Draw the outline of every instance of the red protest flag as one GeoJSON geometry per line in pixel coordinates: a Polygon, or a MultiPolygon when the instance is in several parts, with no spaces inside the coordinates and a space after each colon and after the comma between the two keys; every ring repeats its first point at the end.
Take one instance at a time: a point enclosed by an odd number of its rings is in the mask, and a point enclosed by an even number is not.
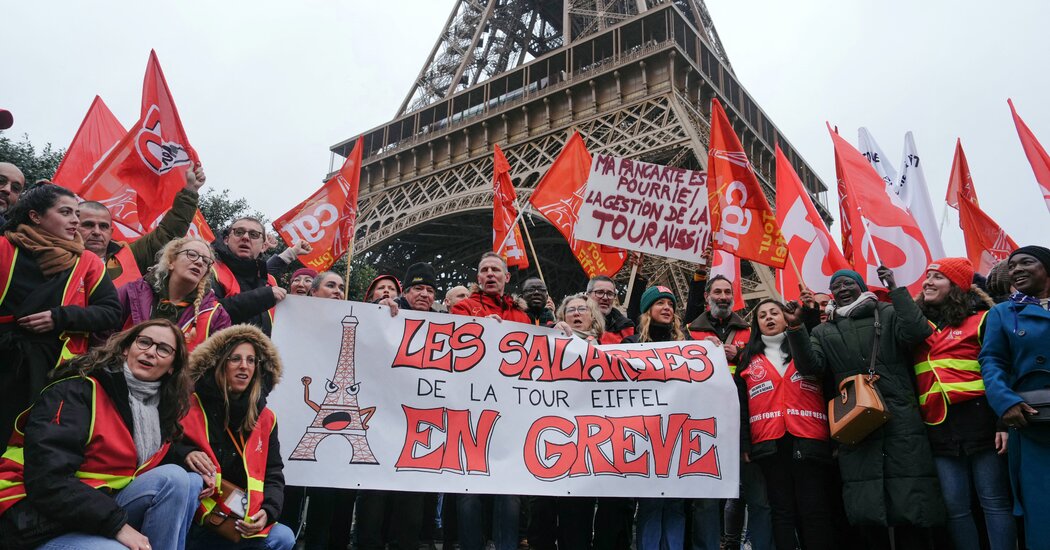
{"type": "Polygon", "coordinates": [[[613,276],[623,265],[627,256],[623,250],[575,239],[573,234],[591,166],[591,157],[579,133],[575,132],[531,195],[529,201],[563,236],[588,277],[599,275],[613,276]]]}
{"type": "Polygon", "coordinates": [[[518,212],[516,200],[517,198],[510,175],[510,165],[497,143],[494,147],[493,188],[494,192],[493,211],[493,251],[501,255],[510,267],[516,267],[520,269],[527,269],[529,264],[520,229],[517,223],[518,212]]]}
{"type": "Polygon", "coordinates": [[[966,157],[961,144],[961,139],[957,138],[957,142],[949,179],[947,192],[945,200],[949,207],[959,209],[959,200],[967,200],[976,205],[979,204],[966,157]]]}
{"type": "Polygon", "coordinates": [[[363,141],[359,139],[339,171],[325,182],[319,190],[273,222],[273,227],[289,247],[304,240],[312,245],[312,252],[298,257],[302,263],[318,271],[327,270],[348,248],[353,236],[356,221],[360,174],[363,152],[363,141]]]}
{"type": "Polygon", "coordinates": [[[1050,157],[1033,133],[1017,113],[1011,99],[1008,101],[1016,128],[1023,148],[1032,168],[1046,206],[1050,211],[1050,157]]]}
{"type": "Polygon", "coordinates": [[[711,113],[711,134],[708,157],[707,175],[715,248],[729,252],[739,258],[751,260],[776,268],[783,268],[787,258],[787,249],[780,227],[749,161],[719,101],[712,98],[711,113]]]}
{"type": "Polygon", "coordinates": [[[99,96],[95,96],[84,119],[76,133],[54,175],[52,181],[78,194],[82,192],[85,180],[95,166],[110,149],[119,142],[126,133],[125,129],[99,96]]]}
{"type": "Polygon", "coordinates": [[[959,200],[960,225],[964,235],[968,258],[975,267],[978,273],[988,274],[994,264],[1007,258],[1012,251],[1018,248],[1017,244],[1007,235],[1003,229],[974,202],[963,200],[959,200]]]}
{"type": "Polygon", "coordinates": [[[845,213],[850,223],[854,267],[865,279],[869,286],[882,287],[875,270],[880,263],[894,270],[896,283],[914,293],[919,291],[931,258],[925,239],[917,224],[897,195],[889,188],[862,154],[828,126],[833,141],[837,173],[840,180],[840,187],[848,198],[849,210],[845,213]]]}
{"type": "Polygon", "coordinates": [[[776,157],[776,186],[777,220],[787,241],[789,265],[777,273],[785,300],[797,299],[800,294],[799,283],[815,292],[828,292],[831,274],[840,269],[852,269],[847,260],[834,244],[832,236],[824,224],[802,182],[789,161],[777,145],[775,149],[776,157]]]}

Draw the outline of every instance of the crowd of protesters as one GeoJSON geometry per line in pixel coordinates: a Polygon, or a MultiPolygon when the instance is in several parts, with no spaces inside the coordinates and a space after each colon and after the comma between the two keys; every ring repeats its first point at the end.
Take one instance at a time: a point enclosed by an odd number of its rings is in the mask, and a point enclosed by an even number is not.
{"type": "Polygon", "coordinates": [[[411,261],[402,278],[382,273],[358,299],[400,310],[445,312],[550,327],[595,345],[708,339],[723,350],[738,391],[742,419],[739,499],[603,498],[465,494],[285,487],[277,424],[266,398],[281,380],[282,359],[269,339],[276,305],[288,295],[346,300],[346,282],[339,273],[297,269],[285,291],[276,281],[310,248],[304,243],[265,259],[267,233],[262,221],[248,217],[235,220],[213,244],[186,235],[206,176],[198,164],[156,229],[130,244],[113,241],[110,211],[49,182],[28,187],[18,166],[0,162],[0,448],[0,548],[293,548],[297,539],[307,548],[412,549],[439,538],[464,550],[534,548],[540,550],[656,550],[890,548],[1050,548],[1050,366],[1050,249],[1022,246],[983,278],[965,258],[934,260],[917,297],[896,286],[892,271],[879,268],[885,293],[875,294],[853,270],[834,273],[827,289],[802,289],[800,301],[763,300],[749,310],[735,300],[731,281],[699,269],[685,298],[662,286],[640,287],[626,307],[618,307],[622,289],[610,277],[594,277],[578,292],[555,301],[541,278],[527,278],[514,289],[504,258],[490,252],[480,255],[476,280],[441,290],[433,264],[411,261]],[[847,377],[869,374],[890,413],[884,424],[854,444],[837,444],[830,436],[826,405],[847,377]]]}

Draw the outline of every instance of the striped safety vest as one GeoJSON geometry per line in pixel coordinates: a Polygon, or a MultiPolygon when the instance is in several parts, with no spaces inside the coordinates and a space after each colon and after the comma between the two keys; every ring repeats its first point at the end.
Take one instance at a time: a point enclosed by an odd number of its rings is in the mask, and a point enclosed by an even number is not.
{"type": "MultiPolygon", "coordinates": [[[[84,251],[77,260],[64,287],[61,305],[87,307],[91,295],[105,276],[105,268],[100,258],[92,252],[84,251]]],[[[6,238],[0,238],[0,304],[2,304],[7,295],[20,250],[6,238]]],[[[87,352],[90,332],[63,331],[59,336],[63,346],[58,361],[60,363],[87,352]]],[[[0,316],[0,324],[15,322],[14,316],[0,316]]]]}
{"type": "Polygon", "coordinates": [[[969,316],[961,325],[938,329],[931,323],[934,332],[915,349],[913,357],[921,413],[926,424],[934,425],[942,423],[946,419],[948,405],[968,401],[985,395],[985,388],[977,358],[981,347],[981,326],[987,311],[969,316]]]}
{"type": "MultiPolygon", "coordinates": [[[[167,441],[143,465],[138,465],[138,457],[133,437],[113,402],[93,377],[85,377],[92,385],[92,421],[84,449],[84,460],[74,474],[80,481],[96,489],[107,488],[113,490],[123,489],[137,477],[159,465],[171,445],[167,441]]],[[[0,460],[0,515],[27,495],[24,482],[24,430],[28,415],[32,409],[28,409],[19,415],[7,449],[0,460]]],[[[75,379],[64,379],[51,384],[56,384],[75,379]]]]}
{"type": "MultiPolygon", "coordinates": [[[[276,425],[276,417],[269,408],[263,408],[253,430],[244,443],[244,450],[242,460],[248,482],[246,488],[247,502],[245,507],[248,517],[256,514],[261,508],[264,497],[264,482],[267,464],[269,436],[276,425]]],[[[184,436],[206,454],[217,467],[215,483],[217,487],[221,487],[221,468],[209,440],[208,421],[198,395],[194,394],[190,404],[190,410],[182,421],[184,436]]],[[[203,522],[203,517],[218,506],[221,512],[227,514],[231,511],[225,504],[210,497],[201,500],[195,518],[198,523],[203,522]]],[[[257,538],[269,536],[273,522],[252,536],[243,538],[257,538]]],[[[278,518],[268,518],[272,522],[278,518]]]]}

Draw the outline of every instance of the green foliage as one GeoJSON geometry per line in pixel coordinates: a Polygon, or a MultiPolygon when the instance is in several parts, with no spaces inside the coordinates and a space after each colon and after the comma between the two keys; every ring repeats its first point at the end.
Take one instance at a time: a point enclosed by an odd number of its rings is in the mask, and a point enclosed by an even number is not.
{"type": "Polygon", "coordinates": [[[37,152],[36,148],[32,145],[27,134],[23,134],[21,141],[15,142],[0,131],[0,162],[9,162],[20,168],[25,175],[26,183],[30,185],[40,179],[46,179],[50,180],[53,176],[65,153],[63,149],[54,150],[48,142],[41,151],[37,152]]]}
{"type": "Polygon", "coordinates": [[[261,212],[252,209],[247,200],[243,198],[231,198],[228,189],[218,191],[212,188],[207,188],[201,195],[199,201],[199,208],[209,225],[218,235],[221,230],[227,227],[236,219],[243,217],[253,217],[263,221],[265,227],[267,220],[261,212]]]}

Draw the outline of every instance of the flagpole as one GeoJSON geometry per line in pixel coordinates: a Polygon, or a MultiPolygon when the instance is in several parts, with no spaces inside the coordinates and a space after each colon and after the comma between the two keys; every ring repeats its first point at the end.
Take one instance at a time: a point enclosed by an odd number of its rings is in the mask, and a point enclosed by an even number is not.
{"type": "Polygon", "coordinates": [[[942,213],[942,216],[939,229],[939,234],[943,240],[943,231],[944,227],[947,217],[949,206],[947,202],[945,202],[944,209],[942,213]]]}
{"type": "MultiPolygon", "coordinates": [[[[503,250],[506,245],[507,241],[513,233],[513,228],[523,217],[524,212],[519,209],[518,214],[514,221],[511,225],[511,228],[507,232],[503,240],[494,252],[501,255],[503,250]]],[[[516,207],[517,205],[516,201],[515,203],[516,207]]]]}
{"type": "MultiPolygon", "coordinates": [[[[347,290],[349,290],[350,284],[350,276],[352,256],[353,254],[354,236],[352,232],[348,243],[347,254],[346,252],[347,261],[344,280],[347,290]]],[[[350,301],[350,296],[349,292],[345,292],[345,298],[350,301]]]]}
{"type": "Polygon", "coordinates": [[[632,295],[640,261],[641,261],[642,255],[639,251],[639,262],[632,262],[632,267],[629,281],[626,293],[624,305],[625,307],[629,307],[632,295]]]}
{"type": "MultiPolygon", "coordinates": [[[[525,235],[529,246],[532,250],[536,265],[539,277],[546,287],[545,279],[540,264],[540,260],[535,248],[528,229],[527,224],[523,217],[524,210],[519,210],[519,219],[521,220],[521,224],[524,229],[525,235]]],[[[515,199],[515,207],[518,208],[518,203],[515,199]]],[[[508,233],[509,234],[513,232],[513,227],[508,233]]]]}
{"type": "MultiPolygon", "coordinates": [[[[860,217],[865,229],[865,237],[869,242],[871,246],[873,256],[876,262],[879,266],[883,265],[876,249],[873,238],[870,231],[870,224],[868,220],[862,214],[860,217]]],[[[864,244],[862,241],[861,245],[863,248],[864,244]]]]}

